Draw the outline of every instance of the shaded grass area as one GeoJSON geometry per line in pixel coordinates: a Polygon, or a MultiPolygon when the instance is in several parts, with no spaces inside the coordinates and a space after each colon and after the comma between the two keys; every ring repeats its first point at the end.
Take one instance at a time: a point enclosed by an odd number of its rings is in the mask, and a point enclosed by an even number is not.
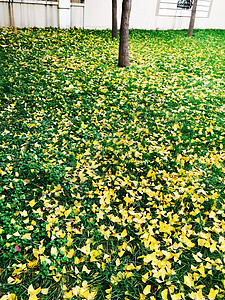
{"type": "Polygon", "coordinates": [[[95,299],[129,300],[138,299],[223,299],[225,294],[224,262],[225,258],[224,147],[224,111],[225,32],[221,30],[196,30],[193,38],[186,37],[186,31],[154,31],[132,30],[130,34],[130,68],[123,69],[117,68],[118,40],[111,41],[111,31],[92,31],[45,29],[2,29],[0,31],[0,99],[1,103],[0,166],[0,295],[5,299],[95,299]]]}

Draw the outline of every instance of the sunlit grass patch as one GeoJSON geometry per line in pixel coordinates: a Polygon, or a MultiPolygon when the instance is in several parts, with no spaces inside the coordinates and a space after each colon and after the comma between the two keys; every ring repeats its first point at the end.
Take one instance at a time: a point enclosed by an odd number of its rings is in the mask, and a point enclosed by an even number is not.
{"type": "Polygon", "coordinates": [[[224,116],[225,110],[224,91],[225,47],[223,30],[197,30],[194,38],[186,38],[186,31],[130,31],[130,68],[123,69],[117,68],[118,40],[111,41],[111,33],[107,31],[93,31],[42,29],[29,29],[0,29],[0,99],[1,103],[0,166],[0,294],[3,299],[109,299],[115,300],[152,299],[223,299],[225,294],[225,270],[224,171],[224,116]]]}

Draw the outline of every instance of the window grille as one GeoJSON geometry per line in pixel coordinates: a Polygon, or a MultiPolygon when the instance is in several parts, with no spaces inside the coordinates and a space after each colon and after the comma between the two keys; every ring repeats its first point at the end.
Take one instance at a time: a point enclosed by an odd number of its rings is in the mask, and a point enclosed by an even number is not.
{"type": "MultiPolygon", "coordinates": [[[[71,3],[77,3],[84,4],[85,2],[85,0],[70,0],[71,3]]],[[[58,0],[40,0],[38,1],[49,2],[58,2],[58,0]]],[[[10,0],[8,1],[12,1],[14,0],[10,0]]]]}
{"type": "Polygon", "coordinates": [[[84,3],[84,0],[70,0],[71,3],[84,3]]]}
{"type": "MultiPolygon", "coordinates": [[[[193,0],[157,0],[156,16],[171,17],[190,17],[191,15],[191,9],[193,4],[193,0]]],[[[197,13],[196,17],[199,18],[209,18],[213,1],[214,0],[198,0],[197,9],[197,13]]]]}
{"type": "Polygon", "coordinates": [[[190,9],[191,8],[193,4],[193,0],[178,0],[177,5],[178,8],[186,9],[190,9]]]}

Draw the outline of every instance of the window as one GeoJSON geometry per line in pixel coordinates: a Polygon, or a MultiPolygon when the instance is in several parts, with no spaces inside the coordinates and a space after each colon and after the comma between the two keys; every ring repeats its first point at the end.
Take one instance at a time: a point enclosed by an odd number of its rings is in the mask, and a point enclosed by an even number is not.
{"type": "Polygon", "coordinates": [[[190,9],[191,8],[193,4],[193,0],[178,0],[177,5],[178,8],[186,9],[190,9]]]}
{"type": "Polygon", "coordinates": [[[71,0],[71,3],[84,3],[84,0],[71,0]]]}
{"type": "MultiPolygon", "coordinates": [[[[193,4],[193,0],[157,0],[157,5],[156,14],[157,16],[172,17],[190,17],[193,4]]],[[[196,17],[199,18],[209,18],[213,1],[214,0],[198,0],[197,9],[197,13],[196,17]]]]}

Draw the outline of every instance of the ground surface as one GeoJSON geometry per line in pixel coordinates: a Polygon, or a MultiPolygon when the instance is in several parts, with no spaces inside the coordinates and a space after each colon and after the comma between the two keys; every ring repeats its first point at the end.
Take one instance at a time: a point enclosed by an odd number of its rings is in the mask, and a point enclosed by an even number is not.
{"type": "Polygon", "coordinates": [[[186,31],[131,31],[130,42],[130,68],[124,69],[117,68],[118,40],[111,42],[110,31],[62,31],[54,29],[0,29],[0,99],[1,103],[0,144],[0,292],[3,299],[63,299],[110,299],[114,300],[155,299],[225,299],[225,197],[224,193],[225,153],[224,149],[225,109],[224,81],[225,61],[225,31],[195,31],[195,37],[188,39],[186,31]]]}

